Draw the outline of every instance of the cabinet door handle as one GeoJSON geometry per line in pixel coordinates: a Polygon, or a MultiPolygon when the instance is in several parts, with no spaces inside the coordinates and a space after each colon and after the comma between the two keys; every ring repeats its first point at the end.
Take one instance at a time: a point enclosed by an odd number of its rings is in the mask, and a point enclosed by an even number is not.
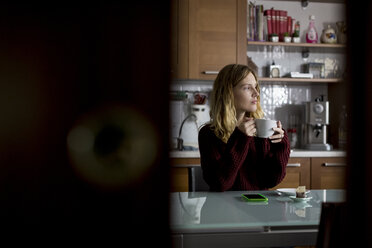
{"type": "Polygon", "coordinates": [[[202,166],[199,164],[175,164],[177,165],[173,165],[173,167],[178,167],[187,168],[198,167],[202,166]]]}
{"type": "Polygon", "coordinates": [[[343,167],[347,165],[344,163],[323,163],[323,166],[328,167],[338,167],[336,166],[343,167]]]}
{"type": "Polygon", "coordinates": [[[287,167],[301,167],[301,163],[289,163],[288,162],[287,167]]]}
{"type": "Polygon", "coordinates": [[[220,72],[218,71],[203,71],[204,74],[209,75],[216,75],[220,72]]]}

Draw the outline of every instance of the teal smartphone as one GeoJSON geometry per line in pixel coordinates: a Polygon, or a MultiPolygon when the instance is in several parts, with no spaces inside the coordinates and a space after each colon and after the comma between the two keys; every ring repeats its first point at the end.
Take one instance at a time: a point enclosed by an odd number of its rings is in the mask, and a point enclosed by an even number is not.
{"type": "Polygon", "coordinates": [[[244,199],[251,202],[264,202],[268,201],[268,198],[261,194],[257,193],[253,193],[249,194],[242,194],[243,199],[244,199]]]}

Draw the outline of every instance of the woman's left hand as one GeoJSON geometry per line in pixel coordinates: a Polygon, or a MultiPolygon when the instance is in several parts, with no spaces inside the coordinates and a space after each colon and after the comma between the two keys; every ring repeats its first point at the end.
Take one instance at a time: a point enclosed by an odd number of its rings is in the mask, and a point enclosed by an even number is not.
{"type": "Polygon", "coordinates": [[[282,125],[280,121],[277,121],[277,127],[272,129],[275,131],[273,135],[268,138],[270,139],[272,143],[277,143],[281,142],[284,136],[284,130],[282,129],[282,125]]]}

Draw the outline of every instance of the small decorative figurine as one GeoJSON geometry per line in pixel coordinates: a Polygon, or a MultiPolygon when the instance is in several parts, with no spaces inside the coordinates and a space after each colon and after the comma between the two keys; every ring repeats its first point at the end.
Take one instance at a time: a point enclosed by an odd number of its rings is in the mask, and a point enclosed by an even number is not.
{"type": "Polygon", "coordinates": [[[323,43],[337,43],[337,36],[335,30],[329,25],[328,24],[328,28],[324,30],[323,30],[321,39],[323,43]]]}

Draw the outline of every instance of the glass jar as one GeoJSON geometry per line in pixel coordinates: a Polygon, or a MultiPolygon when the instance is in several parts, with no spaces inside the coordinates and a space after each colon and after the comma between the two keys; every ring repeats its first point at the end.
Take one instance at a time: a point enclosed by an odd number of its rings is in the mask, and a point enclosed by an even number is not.
{"type": "Polygon", "coordinates": [[[287,134],[288,132],[288,137],[290,144],[290,148],[292,149],[296,148],[297,142],[297,133],[296,128],[290,128],[289,130],[288,128],[287,134]]]}

